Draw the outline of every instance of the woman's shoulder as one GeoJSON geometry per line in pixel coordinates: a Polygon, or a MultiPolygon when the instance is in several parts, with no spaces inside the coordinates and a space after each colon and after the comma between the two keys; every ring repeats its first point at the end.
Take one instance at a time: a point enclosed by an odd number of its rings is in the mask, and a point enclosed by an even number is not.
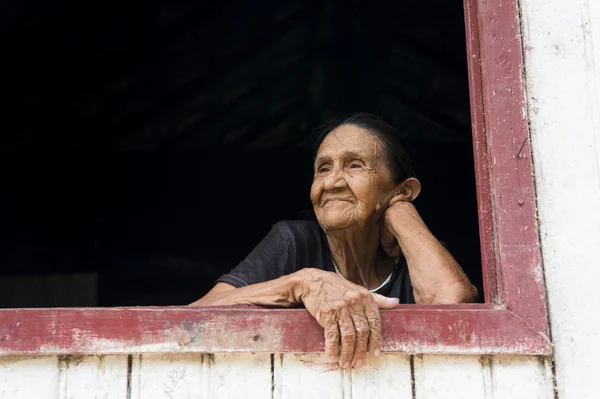
{"type": "Polygon", "coordinates": [[[274,228],[277,228],[285,234],[299,235],[306,234],[320,234],[321,228],[318,222],[310,220],[286,220],[275,223],[274,228]]]}
{"type": "Polygon", "coordinates": [[[272,229],[277,229],[282,238],[296,247],[299,252],[303,252],[319,254],[326,250],[326,239],[322,230],[318,222],[310,220],[295,220],[291,221],[287,220],[277,222],[272,229]]]}

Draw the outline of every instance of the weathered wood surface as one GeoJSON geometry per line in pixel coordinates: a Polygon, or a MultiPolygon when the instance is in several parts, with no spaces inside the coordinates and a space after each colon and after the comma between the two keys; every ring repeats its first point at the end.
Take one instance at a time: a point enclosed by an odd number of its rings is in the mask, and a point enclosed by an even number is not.
{"type": "Polygon", "coordinates": [[[243,397],[250,395],[259,398],[267,398],[271,396],[272,384],[271,355],[266,354],[255,355],[207,354],[186,354],[177,356],[155,355],[134,355],[132,360],[131,377],[131,399],[188,398],[212,398],[219,399],[243,397]]]}
{"type": "MultiPolygon", "coordinates": [[[[486,387],[486,397],[497,398],[520,398],[543,399],[550,399],[554,398],[552,375],[551,362],[548,358],[537,357],[523,357],[496,356],[485,358],[486,363],[486,371],[489,369],[489,376],[485,383],[486,387]],[[493,395],[490,395],[490,386],[493,393],[493,395]]],[[[485,371],[484,376],[488,375],[485,371]]]]}
{"type": "Polygon", "coordinates": [[[544,358],[524,357],[483,356],[478,357],[444,356],[415,356],[415,388],[416,398],[463,398],[467,399],[476,398],[512,398],[549,399],[553,398],[552,381],[552,374],[548,360],[544,358]]]}
{"type": "Polygon", "coordinates": [[[388,354],[376,359],[370,358],[366,366],[357,370],[341,370],[338,365],[322,354],[192,354],[160,355],[78,356],[0,357],[0,399],[85,399],[178,399],[199,398],[203,399],[252,398],[294,399],[329,398],[336,399],[369,398],[425,399],[482,398],[504,399],[525,398],[551,399],[553,395],[550,363],[545,358],[527,357],[423,356],[410,357],[402,354],[388,354]]]}
{"type": "Polygon", "coordinates": [[[433,399],[438,398],[485,398],[485,383],[486,365],[481,362],[481,358],[475,357],[458,357],[446,356],[442,357],[422,356],[415,356],[414,368],[415,372],[415,390],[421,398],[433,399]]]}
{"type": "Polygon", "coordinates": [[[310,397],[321,398],[386,398],[393,392],[396,398],[411,398],[411,369],[408,356],[400,355],[384,355],[379,358],[370,358],[363,368],[355,370],[341,370],[336,362],[332,361],[322,354],[286,354],[284,355],[275,355],[274,380],[274,398],[283,399],[304,399],[308,393],[310,397]]]}
{"type": "MultiPolygon", "coordinates": [[[[323,330],[309,313],[302,309],[269,309],[254,307],[212,307],[208,308],[173,307],[167,308],[65,309],[0,309],[0,355],[47,354],[99,354],[215,352],[309,352],[316,353],[324,350],[323,330]]],[[[480,354],[502,353],[525,354],[549,354],[551,349],[548,337],[533,328],[517,314],[500,306],[479,304],[464,304],[448,306],[401,305],[398,309],[382,311],[382,350],[386,352],[480,354]]]]}
{"type": "Polygon", "coordinates": [[[33,357],[0,357],[0,399],[72,399],[87,398],[110,399],[128,399],[127,381],[128,377],[127,356],[55,356],[33,357]]]}
{"type": "Polygon", "coordinates": [[[57,356],[48,356],[46,357],[0,357],[0,399],[29,399],[33,398],[48,399],[66,399],[64,392],[62,388],[62,396],[59,390],[59,379],[60,375],[57,356]]]}
{"type": "Polygon", "coordinates": [[[521,0],[522,22],[527,75],[528,112],[536,175],[539,223],[555,357],[558,398],[600,398],[598,383],[600,353],[600,318],[598,310],[600,306],[600,244],[600,2],[585,0],[573,2],[565,0],[521,0]]]}
{"type": "Polygon", "coordinates": [[[127,399],[127,381],[128,377],[127,356],[59,356],[59,398],[71,399],[86,398],[119,399],[127,399]]]}

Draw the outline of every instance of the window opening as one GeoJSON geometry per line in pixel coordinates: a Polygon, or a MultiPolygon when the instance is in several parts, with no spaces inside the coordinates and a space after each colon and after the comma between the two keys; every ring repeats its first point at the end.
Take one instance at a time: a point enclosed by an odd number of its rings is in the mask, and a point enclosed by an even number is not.
{"type": "Polygon", "coordinates": [[[116,9],[42,10],[35,25],[14,26],[15,36],[27,41],[28,51],[9,57],[8,92],[16,93],[9,121],[14,125],[1,146],[12,151],[1,159],[3,179],[2,267],[0,287],[14,286],[16,280],[47,286],[48,294],[33,298],[28,290],[0,289],[0,306],[106,306],[186,304],[202,296],[219,276],[234,267],[262,239],[277,220],[296,219],[308,204],[312,162],[304,145],[312,130],[331,117],[358,111],[374,112],[407,134],[404,140],[424,189],[415,205],[430,228],[445,243],[483,295],[468,90],[463,7],[460,1],[403,2],[399,1],[357,2],[333,1],[222,2],[214,5],[191,4],[175,11],[170,4],[150,3],[140,9],[131,4],[116,9]],[[136,29],[131,28],[130,15],[136,15],[136,29]],[[56,296],[72,289],[71,295],[56,296]]]}

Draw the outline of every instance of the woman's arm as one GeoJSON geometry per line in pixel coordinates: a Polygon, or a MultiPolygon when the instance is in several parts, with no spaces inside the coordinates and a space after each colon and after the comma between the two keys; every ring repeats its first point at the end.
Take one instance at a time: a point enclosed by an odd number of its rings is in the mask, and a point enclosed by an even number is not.
{"type": "Polygon", "coordinates": [[[432,234],[423,221],[412,203],[404,201],[398,201],[389,206],[385,214],[385,221],[387,229],[395,238],[401,250],[407,261],[409,273],[414,292],[415,300],[418,304],[445,304],[475,302],[478,295],[477,289],[473,286],[460,266],[448,251],[432,234]]]}
{"type": "Polygon", "coordinates": [[[300,298],[300,293],[302,286],[300,273],[296,272],[273,280],[238,288],[226,283],[219,283],[209,292],[205,296],[194,302],[189,306],[211,306],[248,304],[269,306],[292,307],[301,303],[300,298]]]}
{"type": "Polygon", "coordinates": [[[368,351],[375,356],[379,356],[381,345],[381,324],[379,308],[395,308],[398,304],[398,300],[371,293],[366,289],[348,281],[334,273],[312,268],[306,268],[274,280],[237,288],[225,283],[218,283],[207,295],[190,305],[206,306],[246,304],[291,307],[302,303],[310,313],[324,329],[326,353],[331,358],[339,361],[341,368],[361,367],[368,351]]]}

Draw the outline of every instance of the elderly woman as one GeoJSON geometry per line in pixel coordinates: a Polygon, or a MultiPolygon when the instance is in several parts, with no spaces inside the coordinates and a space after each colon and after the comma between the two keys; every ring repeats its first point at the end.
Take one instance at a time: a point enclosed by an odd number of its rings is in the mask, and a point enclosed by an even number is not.
{"type": "Polygon", "coordinates": [[[193,304],[199,306],[248,304],[290,307],[303,305],[325,330],[326,353],[344,368],[361,366],[368,352],[375,356],[379,356],[381,340],[381,321],[378,309],[394,308],[400,303],[435,304],[449,304],[474,301],[478,293],[459,265],[446,249],[430,232],[412,203],[421,191],[420,182],[415,178],[394,128],[373,115],[358,114],[328,126],[318,138],[314,158],[314,175],[310,196],[317,221],[290,221],[277,223],[246,259],[230,272],[219,279],[211,291],[193,304]]]}

